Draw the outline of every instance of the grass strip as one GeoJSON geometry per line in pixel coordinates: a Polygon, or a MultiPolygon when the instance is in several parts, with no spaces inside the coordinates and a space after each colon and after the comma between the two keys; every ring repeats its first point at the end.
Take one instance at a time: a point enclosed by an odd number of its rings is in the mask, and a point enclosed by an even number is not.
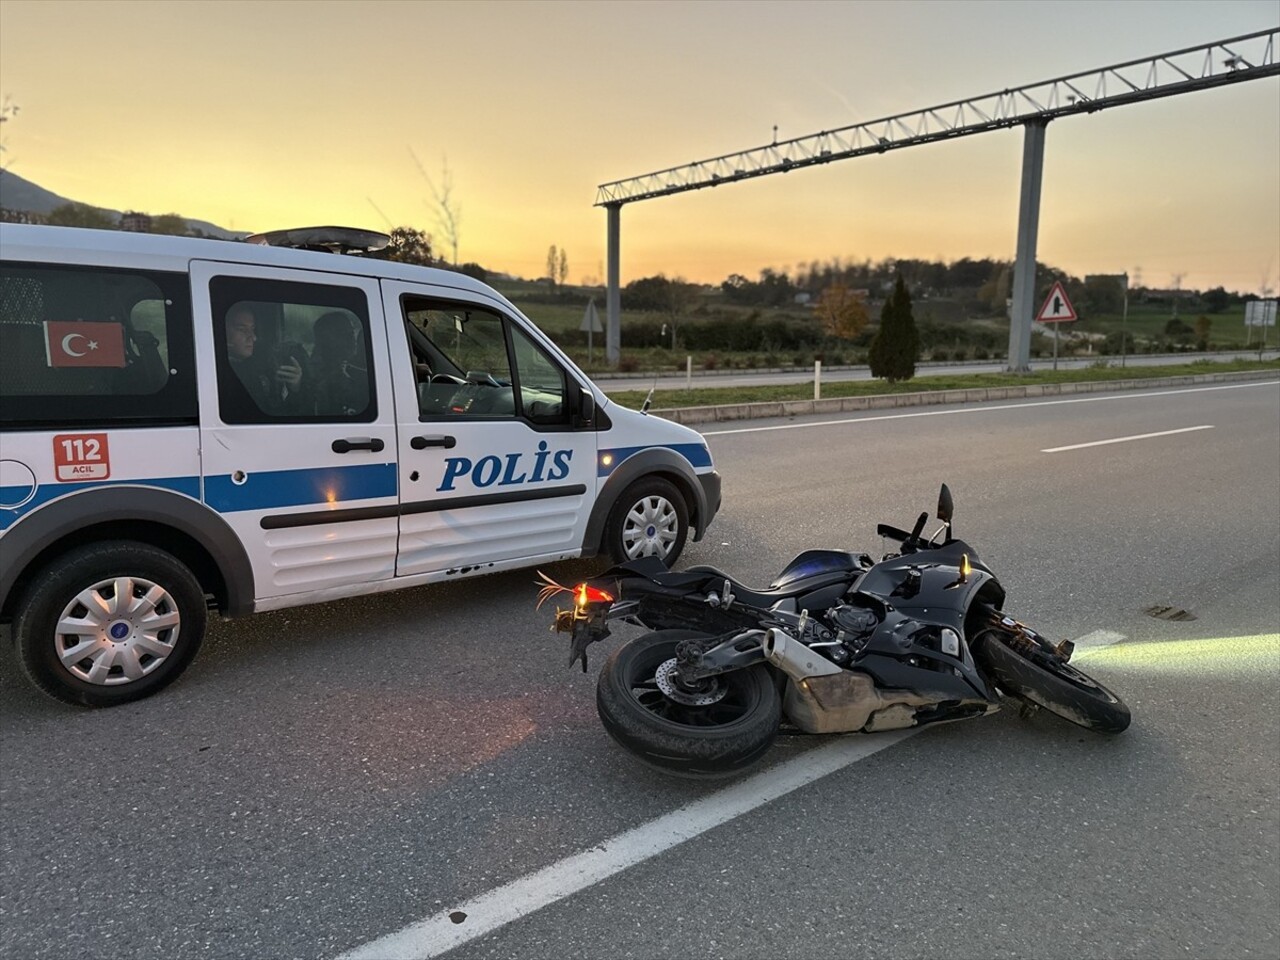
{"type": "MultiPolygon", "coordinates": [[[[1026,385],[1148,379],[1229,372],[1270,370],[1280,373],[1280,359],[1263,361],[1241,360],[1220,361],[1202,360],[1186,364],[1133,367],[1094,367],[1073,370],[1039,371],[1025,374],[983,373],[928,376],[891,384],[882,380],[823,382],[822,399],[847,397],[1026,385]]],[[[697,406],[813,399],[813,386],[811,381],[791,384],[655,390],[652,406],[655,410],[697,406]]],[[[610,399],[624,406],[638,409],[648,394],[647,389],[610,392],[610,399]]]]}

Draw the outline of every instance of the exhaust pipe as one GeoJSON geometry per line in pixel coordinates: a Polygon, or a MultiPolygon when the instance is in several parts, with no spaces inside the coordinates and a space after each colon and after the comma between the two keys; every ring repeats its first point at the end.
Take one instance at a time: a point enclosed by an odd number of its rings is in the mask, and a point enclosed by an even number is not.
{"type": "Polygon", "coordinates": [[[798,683],[810,677],[837,675],[843,672],[841,667],[777,628],[771,628],[767,632],[762,648],[766,659],[779,668],[798,683]]]}
{"type": "Polygon", "coordinates": [[[908,691],[880,692],[869,675],[855,669],[844,669],[780,630],[773,628],[768,631],[762,646],[766,659],[790,677],[784,696],[783,710],[791,721],[807,733],[845,733],[857,731],[873,732],[914,726],[916,710],[934,702],[926,696],[908,691]]]}

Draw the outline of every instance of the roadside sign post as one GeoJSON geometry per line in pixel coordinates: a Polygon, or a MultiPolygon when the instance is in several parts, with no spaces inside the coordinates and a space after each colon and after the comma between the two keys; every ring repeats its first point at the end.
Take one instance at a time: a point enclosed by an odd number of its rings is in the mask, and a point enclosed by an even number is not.
{"type": "Polygon", "coordinates": [[[594,303],[594,298],[590,298],[579,329],[588,333],[588,366],[593,362],[593,333],[604,331],[594,303]]]}
{"type": "Polygon", "coordinates": [[[1036,318],[1037,322],[1054,325],[1054,343],[1053,370],[1058,371],[1058,324],[1077,320],[1078,316],[1072,306],[1060,281],[1056,281],[1050,291],[1036,318]]]}
{"type": "Polygon", "coordinates": [[[1277,300],[1258,300],[1246,303],[1245,317],[1244,321],[1247,329],[1247,335],[1246,348],[1250,345],[1252,337],[1252,328],[1256,326],[1260,328],[1259,360],[1265,350],[1268,337],[1268,327],[1275,326],[1277,321],[1277,300]]]}

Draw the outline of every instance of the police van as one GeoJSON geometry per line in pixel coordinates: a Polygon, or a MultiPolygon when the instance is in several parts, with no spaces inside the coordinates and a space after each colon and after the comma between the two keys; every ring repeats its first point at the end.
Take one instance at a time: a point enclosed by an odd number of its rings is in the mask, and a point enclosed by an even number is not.
{"type": "Polygon", "coordinates": [[[689,537],[700,539],[720,506],[720,480],[703,437],[688,428],[612,404],[553,342],[495,289],[459,273],[351,255],[385,244],[385,235],[332,228],[284,231],[247,243],[25,225],[0,226],[0,620],[9,624],[23,672],[44,692],[66,702],[105,707],[152,694],[176,678],[197,653],[210,610],[234,616],[597,554],[620,560],[654,554],[673,564],[689,537]]]}

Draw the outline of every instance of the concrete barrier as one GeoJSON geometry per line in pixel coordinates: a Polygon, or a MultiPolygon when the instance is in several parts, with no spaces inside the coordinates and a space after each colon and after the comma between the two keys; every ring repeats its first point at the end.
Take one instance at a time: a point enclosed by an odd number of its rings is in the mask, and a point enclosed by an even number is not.
{"type": "Polygon", "coordinates": [[[695,424],[742,420],[780,418],[926,405],[976,402],[1143,389],[1176,387],[1227,382],[1276,379],[1280,370],[1258,370],[1122,380],[1022,385],[1018,386],[944,390],[809,400],[792,400],[659,409],[655,407],[650,413],[683,424],[695,424]]]}

